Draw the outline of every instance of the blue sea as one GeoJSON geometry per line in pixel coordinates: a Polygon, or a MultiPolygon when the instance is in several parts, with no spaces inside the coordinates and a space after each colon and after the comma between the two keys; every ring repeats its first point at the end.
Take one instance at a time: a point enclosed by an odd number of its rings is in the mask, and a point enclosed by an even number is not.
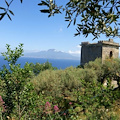
{"type": "MultiPolygon", "coordinates": [[[[70,60],[56,59],[50,59],[38,58],[34,58],[22,57],[18,59],[17,63],[22,65],[20,66],[23,67],[27,61],[29,63],[35,63],[33,64],[37,63],[41,63],[40,64],[47,62],[47,61],[52,64],[53,67],[57,67],[59,69],[64,69],[71,66],[76,67],[79,65],[80,65],[80,60],[70,60]]],[[[6,62],[2,56],[0,56],[0,67],[1,69],[3,65],[7,65],[7,60],[6,62]]]]}

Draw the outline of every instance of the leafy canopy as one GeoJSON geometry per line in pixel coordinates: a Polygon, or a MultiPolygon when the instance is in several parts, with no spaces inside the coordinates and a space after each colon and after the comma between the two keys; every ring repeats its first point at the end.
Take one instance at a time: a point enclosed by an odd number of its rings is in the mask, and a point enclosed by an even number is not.
{"type": "Polygon", "coordinates": [[[61,4],[61,6],[58,6],[53,0],[47,1],[49,0],[44,0],[44,1],[37,5],[43,6],[47,6],[48,9],[39,10],[44,13],[48,13],[50,15],[47,17],[53,16],[54,14],[63,13],[61,12],[65,11],[65,20],[69,23],[68,26],[69,27],[73,21],[74,26],[76,23],[77,25],[77,32],[74,36],[82,34],[81,33],[86,37],[90,34],[94,35],[94,39],[100,37],[100,35],[101,33],[106,35],[107,37],[111,36],[116,37],[114,36],[119,36],[119,31],[118,33],[120,23],[119,22],[119,17],[120,11],[119,9],[120,5],[120,1],[118,0],[71,0],[67,3],[66,4],[64,8],[61,4]]]}
{"type": "MultiPolygon", "coordinates": [[[[12,20],[10,16],[10,14],[14,16],[14,12],[13,14],[12,10],[10,10],[10,6],[13,2],[15,0],[10,0],[10,3],[9,1],[8,3],[9,0],[4,0],[7,6],[7,8],[6,8],[2,6],[0,6],[0,19],[1,21],[6,14],[10,20],[12,20]]],[[[24,0],[20,0],[21,4],[23,1],[24,0]]]]}
{"type": "MultiPolygon", "coordinates": [[[[111,37],[119,36],[119,28],[120,22],[119,24],[120,12],[120,8],[119,10],[120,5],[120,1],[118,0],[69,0],[69,2],[66,2],[65,7],[61,1],[61,5],[59,5],[55,2],[58,0],[41,0],[41,2],[37,5],[42,6],[44,6],[44,9],[40,10],[43,13],[48,13],[48,17],[55,16],[53,15],[65,12],[65,21],[69,22],[68,27],[73,23],[77,28],[76,27],[77,33],[76,32],[75,36],[82,34],[86,37],[91,34],[94,36],[94,39],[100,37],[100,34],[104,34],[107,36],[105,37],[113,36],[111,37]]],[[[0,14],[0,20],[2,20],[5,15],[7,15],[11,21],[11,18],[9,14],[8,13],[14,14],[9,8],[11,4],[14,0],[10,0],[12,1],[9,3],[5,0],[6,3],[8,7],[7,8],[1,7],[0,8],[1,9],[5,12],[1,13],[0,14]]],[[[20,0],[21,2],[22,4],[22,0],[20,0]]]]}

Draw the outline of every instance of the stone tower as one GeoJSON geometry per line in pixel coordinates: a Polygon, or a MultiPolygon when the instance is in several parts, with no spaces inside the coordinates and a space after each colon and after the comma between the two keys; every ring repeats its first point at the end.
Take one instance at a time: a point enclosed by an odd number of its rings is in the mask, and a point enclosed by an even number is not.
{"type": "Polygon", "coordinates": [[[102,59],[102,63],[105,59],[106,58],[118,58],[119,56],[119,43],[116,43],[112,40],[114,39],[110,39],[107,41],[98,41],[98,43],[94,43],[90,44],[89,42],[82,42],[81,45],[81,65],[85,65],[83,64],[90,62],[88,61],[93,61],[97,58],[101,58],[102,59]]]}

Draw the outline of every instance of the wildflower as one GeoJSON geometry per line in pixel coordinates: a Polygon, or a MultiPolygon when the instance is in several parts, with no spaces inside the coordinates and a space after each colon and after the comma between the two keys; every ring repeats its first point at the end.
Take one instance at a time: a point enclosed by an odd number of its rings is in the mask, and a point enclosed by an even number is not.
{"type": "Polygon", "coordinates": [[[5,112],[5,108],[4,103],[5,103],[0,95],[0,107],[4,108],[3,109],[2,112],[5,112]]]}
{"type": "Polygon", "coordinates": [[[57,105],[54,106],[55,113],[57,112],[61,112],[60,111],[57,105]]]}
{"type": "Polygon", "coordinates": [[[65,116],[66,116],[66,113],[62,114],[65,116]]]}
{"type": "Polygon", "coordinates": [[[49,102],[46,102],[45,107],[47,109],[51,108],[51,106],[49,102]]]}
{"type": "Polygon", "coordinates": [[[51,106],[49,102],[46,102],[45,107],[45,111],[46,115],[48,112],[49,114],[51,110],[51,106]]]}
{"type": "Polygon", "coordinates": [[[5,103],[0,95],[0,106],[3,106],[4,102],[5,103]]]}
{"type": "Polygon", "coordinates": [[[69,102],[70,106],[72,103],[73,102],[69,102]]]}

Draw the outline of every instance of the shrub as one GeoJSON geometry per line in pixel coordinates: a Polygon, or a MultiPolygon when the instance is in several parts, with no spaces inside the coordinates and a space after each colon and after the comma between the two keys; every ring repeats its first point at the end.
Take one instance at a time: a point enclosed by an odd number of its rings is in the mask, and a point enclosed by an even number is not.
{"type": "Polygon", "coordinates": [[[85,64],[84,68],[90,69],[94,69],[93,70],[98,78],[97,80],[100,82],[101,82],[101,78],[102,79],[104,74],[104,70],[102,68],[102,62],[100,58],[96,58],[98,59],[95,59],[95,61],[90,61],[90,62],[85,64]]]}
{"type": "Polygon", "coordinates": [[[3,87],[4,89],[3,94],[4,92],[4,98],[6,109],[6,116],[12,117],[11,116],[12,114],[16,115],[20,120],[21,118],[29,108],[29,106],[33,103],[31,103],[34,92],[31,93],[31,91],[33,88],[31,84],[29,82],[33,75],[30,65],[31,64],[26,63],[23,69],[22,67],[21,69],[20,64],[16,64],[17,61],[20,56],[22,56],[23,51],[22,46],[23,48],[23,44],[20,44],[18,49],[16,46],[15,50],[11,50],[10,45],[7,45],[7,52],[3,53],[2,54],[8,62],[9,67],[8,68],[4,65],[2,70],[0,72],[1,80],[4,84],[0,87],[3,87]]]}
{"type": "Polygon", "coordinates": [[[32,80],[32,83],[36,86],[35,88],[38,94],[39,93],[42,92],[40,93],[50,94],[54,96],[58,95],[58,97],[61,93],[61,95],[65,93],[63,93],[64,89],[67,90],[72,91],[72,89],[76,89],[81,86],[80,77],[78,80],[78,76],[76,74],[77,69],[75,68],[69,68],[65,70],[57,70],[55,71],[51,70],[47,70],[42,72],[32,80]]]}
{"type": "Polygon", "coordinates": [[[57,70],[57,68],[56,67],[52,67],[52,64],[47,61],[48,62],[42,63],[44,64],[37,63],[35,64],[31,63],[30,65],[32,69],[34,74],[37,75],[42,71],[50,69],[51,70],[57,70]]]}

